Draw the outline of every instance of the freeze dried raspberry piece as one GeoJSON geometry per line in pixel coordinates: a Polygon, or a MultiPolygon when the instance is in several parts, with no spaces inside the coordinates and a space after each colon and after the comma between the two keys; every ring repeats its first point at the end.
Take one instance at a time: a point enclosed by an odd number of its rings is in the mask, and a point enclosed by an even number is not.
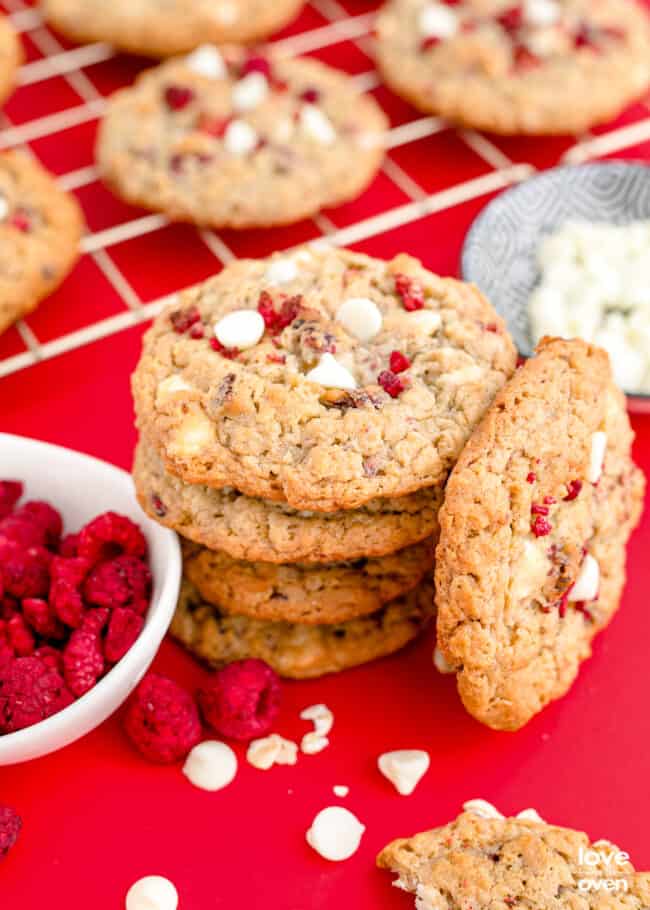
{"type": "Polygon", "coordinates": [[[96,632],[84,628],[80,628],[73,631],[63,653],[63,673],[65,681],[70,690],[75,696],[80,697],[93,687],[104,671],[105,664],[99,636],[96,632]]]}
{"type": "Polygon", "coordinates": [[[83,594],[87,601],[98,606],[113,607],[127,607],[139,614],[144,613],[149,605],[152,579],[150,569],[139,559],[133,556],[123,555],[99,564],[91,572],[84,583],[83,594]]]}
{"type": "Polygon", "coordinates": [[[424,308],[424,291],[422,285],[418,280],[403,274],[399,274],[395,276],[395,288],[396,292],[401,299],[402,305],[406,311],[411,312],[424,308]]]}
{"type": "Polygon", "coordinates": [[[64,637],[65,631],[64,627],[57,617],[52,607],[45,599],[39,598],[25,598],[22,602],[22,610],[26,621],[36,633],[45,638],[49,638],[60,639],[64,637]]]}
{"type": "Polygon", "coordinates": [[[55,670],[61,675],[63,674],[63,665],[62,652],[50,645],[42,645],[41,647],[35,650],[33,656],[38,658],[48,667],[55,670]]]}
{"type": "Polygon", "coordinates": [[[93,566],[104,559],[110,559],[122,554],[143,558],[147,551],[146,541],[141,531],[136,524],[127,517],[113,512],[107,512],[97,517],[90,522],[80,531],[78,549],[79,556],[90,560],[93,566]]]}
{"type": "Polygon", "coordinates": [[[14,513],[3,519],[0,523],[0,540],[13,543],[22,548],[27,548],[33,546],[41,545],[43,541],[43,534],[39,527],[19,517],[14,513]]]}
{"type": "Polygon", "coordinates": [[[0,670],[0,733],[10,733],[32,725],[58,712],[73,702],[73,697],[60,674],[54,669],[38,657],[31,656],[16,659],[0,670]]]}
{"type": "Polygon", "coordinates": [[[33,654],[35,647],[35,640],[33,634],[22,615],[18,613],[8,620],[6,626],[8,643],[17,657],[25,657],[33,654]]]}
{"type": "Polygon", "coordinates": [[[132,609],[117,607],[112,611],[104,645],[104,654],[107,661],[111,663],[117,663],[129,650],[139,636],[144,625],[144,618],[136,613],[132,609]]]}
{"type": "Polygon", "coordinates": [[[0,860],[4,859],[8,853],[16,843],[22,827],[22,821],[20,817],[12,808],[5,806],[0,806],[0,860]]]}
{"type": "Polygon", "coordinates": [[[0,521],[8,516],[13,510],[16,504],[23,494],[23,485],[20,481],[4,480],[0,482],[0,521]]]}
{"type": "Polygon", "coordinates": [[[238,740],[246,741],[266,735],[270,731],[280,709],[281,688],[278,676],[264,661],[253,659],[234,662],[216,672],[208,683],[199,690],[198,699],[203,716],[208,724],[220,734],[238,740]]]}
{"type": "Polygon", "coordinates": [[[98,635],[102,632],[108,623],[111,612],[108,608],[97,608],[88,610],[84,614],[80,628],[93,634],[98,635]]]}
{"type": "Polygon", "coordinates": [[[172,763],[184,758],[201,739],[202,731],[197,707],[191,695],[172,680],[155,674],[149,674],[138,687],[128,709],[125,720],[125,730],[135,746],[145,758],[154,763],[172,763]]]}
{"type": "Polygon", "coordinates": [[[78,554],[78,550],[79,534],[73,534],[71,533],[64,536],[59,543],[58,554],[63,557],[68,558],[76,557],[78,554]]]}
{"type": "Polygon", "coordinates": [[[20,599],[28,597],[41,597],[48,593],[50,581],[50,565],[52,557],[49,551],[39,546],[31,546],[24,550],[14,542],[0,539],[0,575],[4,592],[20,599]]]}
{"type": "Polygon", "coordinates": [[[14,512],[15,518],[32,524],[41,533],[41,538],[38,543],[49,548],[56,547],[60,539],[63,525],[60,513],[47,502],[34,500],[27,502],[14,512]]]}
{"type": "Polygon", "coordinates": [[[81,595],[81,588],[91,565],[90,561],[81,557],[67,558],[56,556],[52,559],[51,568],[51,584],[49,602],[58,618],[66,625],[77,629],[81,624],[86,608],[81,595]]]}

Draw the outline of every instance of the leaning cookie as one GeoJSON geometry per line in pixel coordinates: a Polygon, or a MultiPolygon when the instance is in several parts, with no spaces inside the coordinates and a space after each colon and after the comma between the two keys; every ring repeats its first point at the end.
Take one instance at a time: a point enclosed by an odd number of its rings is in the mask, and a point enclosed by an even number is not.
{"type": "Polygon", "coordinates": [[[629,861],[629,855],[605,839],[593,842],[585,833],[548,824],[531,808],[507,819],[485,800],[472,800],[464,805],[465,811],[454,821],[442,827],[394,841],[382,850],[377,859],[378,866],[397,874],[395,886],[414,895],[417,910],[493,910],[519,907],[537,910],[606,910],[642,910],[650,905],[650,874],[637,872],[629,861]]]}
{"type": "Polygon", "coordinates": [[[234,262],[211,280],[191,290],[157,318],[145,338],[143,354],[132,380],[139,427],[159,454],[167,470],[186,481],[216,488],[235,487],[250,496],[284,501],[296,509],[331,512],[362,507],[372,499],[401,497],[430,486],[442,486],[471,432],[516,365],[516,351],[503,322],[475,287],[427,272],[418,261],[402,254],[389,263],[345,250],[311,248],[289,256],[234,262]]]}
{"type": "Polygon", "coordinates": [[[0,14],[0,105],[6,101],[14,88],[16,73],[23,59],[22,46],[16,33],[8,19],[0,14]]]}
{"type": "Polygon", "coordinates": [[[331,565],[279,564],[235,560],[225,554],[187,543],[183,550],[185,576],[192,582],[206,602],[213,604],[230,614],[240,614],[257,619],[295,623],[322,624],[341,623],[376,612],[385,604],[413,590],[433,568],[435,541],[427,541],[395,554],[374,559],[361,559],[331,565]]]}
{"type": "Polygon", "coordinates": [[[611,119],[643,93],[650,83],[650,20],[640,4],[632,0],[529,0],[463,0],[453,3],[439,3],[426,0],[389,0],[377,22],[377,61],[385,79],[394,90],[422,110],[440,115],[466,126],[506,134],[546,134],[577,133],[611,119]]]}
{"type": "Polygon", "coordinates": [[[171,634],[188,648],[190,652],[212,666],[219,666],[236,660],[255,658],[264,660],[281,676],[295,679],[320,677],[366,663],[397,651],[416,638],[432,617],[432,586],[426,583],[410,594],[387,605],[371,616],[335,625],[309,625],[257,620],[248,617],[227,615],[214,606],[206,604],[189,582],[184,582],[177,611],[171,626],[171,634]]]}
{"type": "Polygon", "coordinates": [[[55,290],[71,270],[79,255],[79,243],[83,230],[83,217],[74,197],[58,189],[52,177],[35,160],[19,153],[0,153],[0,333],[14,322],[34,310],[40,301],[55,290]]]}
{"type": "Polygon", "coordinates": [[[619,605],[625,579],[626,542],[641,513],[645,479],[631,459],[632,434],[622,393],[614,386],[606,352],[582,342],[544,339],[533,357],[498,394],[493,405],[464,450],[450,478],[440,516],[441,534],[436,556],[436,584],[438,612],[438,645],[450,668],[456,671],[460,696],[471,715],[495,729],[517,730],[552,700],[564,694],[575,679],[581,662],[589,656],[592,638],[611,620],[619,605]]]}
{"type": "Polygon", "coordinates": [[[404,497],[372,500],[360,509],[326,513],[300,512],[281,502],[272,502],[247,496],[232,488],[212,489],[203,485],[188,484],[166,471],[153,446],[141,439],[137,446],[133,473],[136,492],[141,507],[154,520],[171,528],[187,538],[212,550],[218,550],[237,560],[260,561],[271,563],[302,562],[308,564],[330,563],[385,556],[430,538],[438,538],[438,514],[443,495],[442,486],[430,487],[404,497]]]}
{"type": "Polygon", "coordinates": [[[360,94],[347,76],[309,58],[288,59],[250,55],[242,48],[228,47],[221,51],[207,45],[186,58],[177,58],[141,75],[134,85],[112,96],[98,136],[97,158],[100,174],[116,193],[131,202],[165,213],[171,218],[209,226],[237,228],[264,227],[294,222],[360,195],[376,174],[383,160],[382,135],[388,122],[373,98],[360,94]]]}
{"type": "Polygon", "coordinates": [[[41,0],[40,6],[45,19],[58,31],[71,40],[80,43],[106,42],[123,51],[146,56],[163,57],[184,53],[206,42],[218,44],[228,42],[247,43],[259,40],[282,28],[295,17],[303,4],[303,0],[112,0],[108,2],[93,0],[41,0]]]}

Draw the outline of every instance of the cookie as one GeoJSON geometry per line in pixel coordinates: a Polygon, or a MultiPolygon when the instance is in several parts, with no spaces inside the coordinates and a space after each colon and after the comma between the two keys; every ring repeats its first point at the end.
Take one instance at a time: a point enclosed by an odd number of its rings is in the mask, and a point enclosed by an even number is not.
{"type": "Polygon", "coordinates": [[[436,582],[438,613],[438,646],[450,667],[456,669],[459,692],[467,710],[480,721],[496,729],[517,730],[549,702],[564,694],[575,679],[581,662],[589,656],[591,641],[617,611],[625,580],[625,549],[628,538],[640,516],[644,490],[644,477],[631,461],[632,434],[622,393],[614,386],[606,352],[583,342],[543,339],[533,357],[498,394],[491,409],[466,446],[450,478],[440,515],[441,531],[436,557],[436,582]]]}
{"type": "Polygon", "coordinates": [[[640,4],[632,0],[539,0],[462,0],[452,3],[438,3],[425,0],[389,0],[377,21],[377,63],[388,85],[419,109],[442,116],[464,126],[504,134],[549,134],[578,133],[615,117],[646,90],[650,82],[650,20],[640,4]]]}
{"type": "Polygon", "coordinates": [[[191,544],[184,546],[184,573],[206,602],[216,605],[229,614],[242,614],[256,619],[294,623],[321,624],[341,623],[376,612],[385,604],[413,590],[433,568],[434,541],[427,541],[391,555],[375,559],[361,559],[329,565],[277,564],[236,560],[224,554],[191,544]]]}
{"type": "Polygon", "coordinates": [[[417,910],[493,910],[511,907],[533,907],[537,910],[606,910],[642,910],[650,904],[650,873],[636,873],[627,854],[608,841],[600,840],[592,843],[585,833],[548,824],[533,810],[525,810],[516,817],[505,818],[484,800],[472,800],[456,820],[445,826],[392,842],[378,856],[377,865],[398,875],[395,886],[415,895],[417,910]]]}
{"type": "Polygon", "coordinates": [[[205,603],[190,583],[184,581],[178,607],[171,626],[171,634],[195,655],[212,666],[248,658],[262,659],[283,677],[300,679],[320,677],[366,663],[399,650],[415,638],[432,618],[433,591],[430,584],[424,584],[405,597],[392,602],[370,616],[335,625],[311,625],[264,621],[241,616],[228,615],[211,605],[205,603]]]}
{"type": "Polygon", "coordinates": [[[431,487],[404,497],[371,501],[360,509],[327,513],[299,512],[280,502],[271,502],[246,496],[231,488],[217,490],[201,485],[191,485],[166,472],[154,448],[141,439],[136,450],[134,470],[135,488],[141,507],[154,520],[177,531],[185,537],[210,549],[221,551],[234,559],[275,563],[300,562],[309,564],[328,563],[384,556],[436,536],[438,532],[438,514],[443,494],[442,487],[431,487]]]}
{"type": "Polygon", "coordinates": [[[19,38],[9,20],[4,16],[0,14],[0,105],[6,101],[14,88],[16,72],[23,59],[22,47],[19,38]]]}
{"type": "Polygon", "coordinates": [[[325,512],[358,508],[378,497],[400,497],[429,486],[442,486],[469,435],[516,364],[516,351],[502,321],[475,287],[429,273],[414,259],[402,254],[389,263],[344,250],[310,248],[288,257],[235,261],[214,278],[188,292],[157,318],[147,335],[133,384],[139,426],[161,455],[166,469],[187,481],[217,488],[233,486],[250,496],[286,501],[292,508],[325,512]]]}
{"type": "Polygon", "coordinates": [[[79,206],[73,197],[58,189],[52,177],[34,160],[20,153],[11,152],[0,154],[0,333],[14,322],[35,309],[41,299],[53,292],[71,270],[79,255],[79,243],[83,230],[83,219],[79,206]]]}
{"type": "Polygon", "coordinates": [[[227,47],[222,53],[207,45],[186,58],[176,58],[142,74],[134,84],[111,97],[99,134],[96,157],[101,176],[118,195],[132,203],[165,213],[169,218],[222,228],[265,227],[291,223],[358,196],[373,179],[383,160],[382,136],[388,122],[373,98],[358,93],[348,76],[311,59],[284,59],[249,55],[241,48],[227,47]]]}
{"type": "Polygon", "coordinates": [[[109,3],[99,3],[95,0],[41,0],[40,6],[44,17],[55,29],[71,40],[80,43],[106,42],[123,51],[146,56],[163,57],[185,53],[205,42],[218,44],[228,42],[247,43],[259,40],[282,28],[296,16],[303,4],[303,0],[191,0],[113,0],[109,3]]]}

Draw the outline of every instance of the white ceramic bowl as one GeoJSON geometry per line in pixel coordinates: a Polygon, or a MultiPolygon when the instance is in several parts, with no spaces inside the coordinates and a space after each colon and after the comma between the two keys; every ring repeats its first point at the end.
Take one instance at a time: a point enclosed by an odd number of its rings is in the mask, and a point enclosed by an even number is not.
{"type": "Polygon", "coordinates": [[[108,510],[129,516],[141,527],[149,545],[149,557],[154,583],[151,603],[141,635],[126,655],[92,690],[61,712],[29,728],[0,737],[0,766],[30,760],[57,750],[78,739],[99,725],[123,703],[149,667],[171,622],[177,600],[181,575],[181,555],[176,535],[147,518],[137,504],[130,475],[120,469],[96,459],[70,450],[29,439],[0,433],[0,479],[14,478],[24,481],[26,498],[49,500],[62,514],[66,531],[76,531],[91,518],[108,510]]]}

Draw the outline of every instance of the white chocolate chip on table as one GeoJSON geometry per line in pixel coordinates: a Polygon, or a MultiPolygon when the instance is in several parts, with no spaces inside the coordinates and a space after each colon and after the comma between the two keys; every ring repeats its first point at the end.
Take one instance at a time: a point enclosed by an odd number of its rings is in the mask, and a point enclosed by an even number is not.
{"type": "Polygon", "coordinates": [[[393,784],[400,795],[411,795],[430,766],[430,756],[425,750],[397,750],[381,754],[378,759],[378,767],[381,773],[393,784]]]}
{"type": "Polygon", "coordinates": [[[307,843],[321,856],[330,861],[341,861],[349,859],[358,849],[365,827],[353,813],[343,807],[333,806],[321,810],[314,819],[310,828],[306,834],[307,843]]]}
{"type": "Polygon", "coordinates": [[[177,910],[179,898],[175,886],[167,879],[158,875],[152,875],[143,878],[133,884],[126,895],[125,910],[177,910]]]}
{"type": "Polygon", "coordinates": [[[235,753],[227,744],[217,741],[204,741],[193,748],[185,761],[183,772],[190,782],[198,788],[211,792],[215,792],[229,785],[235,778],[237,771],[237,759],[235,753]]]}

